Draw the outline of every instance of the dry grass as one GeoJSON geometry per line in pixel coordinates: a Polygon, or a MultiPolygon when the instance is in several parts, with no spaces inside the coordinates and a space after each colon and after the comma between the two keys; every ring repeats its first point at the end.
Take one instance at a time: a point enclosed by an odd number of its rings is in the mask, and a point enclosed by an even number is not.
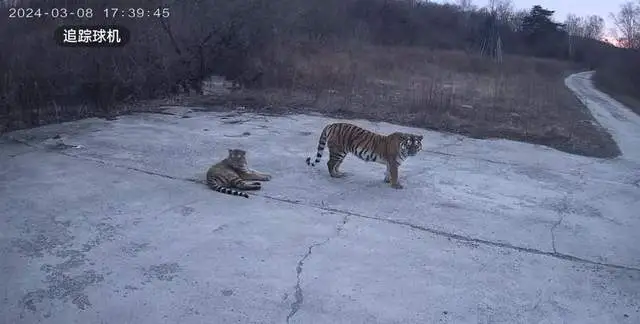
{"type": "Polygon", "coordinates": [[[640,115],[640,49],[633,50],[631,49],[620,49],[615,54],[608,57],[606,61],[597,68],[593,79],[595,84],[600,90],[605,92],[627,106],[636,113],[640,115]]]}
{"type": "Polygon", "coordinates": [[[559,61],[507,56],[501,65],[489,60],[457,51],[437,51],[420,48],[357,46],[314,47],[301,45],[280,58],[279,67],[265,77],[269,90],[243,90],[224,97],[202,97],[190,103],[240,105],[266,112],[294,111],[298,112],[315,111],[331,116],[366,118],[462,134],[477,138],[504,138],[545,145],[571,153],[601,157],[618,156],[619,149],[608,133],[599,127],[587,111],[563,84],[564,76],[575,67],[559,61]]]}
{"type": "Polygon", "coordinates": [[[597,74],[594,80],[595,86],[601,91],[607,94],[633,111],[640,116],[640,94],[634,93],[632,94],[627,91],[622,91],[616,88],[615,85],[608,84],[604,81],[599,78],[597,74]]]}

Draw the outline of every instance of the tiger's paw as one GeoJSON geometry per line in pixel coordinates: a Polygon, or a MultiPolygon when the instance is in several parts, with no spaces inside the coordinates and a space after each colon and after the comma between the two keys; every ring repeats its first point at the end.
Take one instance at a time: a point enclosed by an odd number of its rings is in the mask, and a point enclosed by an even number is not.
{"type": "Polygon", "coordinates": [[[270,181],[272,178],[272,176],[270,175],[265,174],[263,178],[263,181],[270,181]]]}
{"type": "Polygon", "coordinates": [[[332,175],[332,177],[338,178],[342,178],[348,176],[348,173],[342,172],[334,172],[332,175]]]}
{"type": "Polygon", "coordinates": [[[391,187],[395,189],[402,189],[404,188],[403,185],[399,184],[401,183],[395,183],[397,184],[392,184],[391,187]]]}

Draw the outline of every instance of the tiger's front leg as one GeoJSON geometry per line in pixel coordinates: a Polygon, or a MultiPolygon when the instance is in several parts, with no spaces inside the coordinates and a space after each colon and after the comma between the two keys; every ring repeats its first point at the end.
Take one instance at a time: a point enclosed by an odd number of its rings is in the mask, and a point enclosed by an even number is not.
{"type": "Polygon", "coordinates": [[[242,174],[242,178],[245,180],[252,181],[250,180],[259,181],[267,181],[271,180],[272,176],[268,174],[260,172],[255,170],[250,169],[246,172],[242,174]]]}
{"type": "Polygon", "coordinates": [[[402,189],[403,187],[399,182],[399,176],[398,171],[399,165],[394,163],[395,164],[392,164],[387,166],[389,172],[387,173],[389,177],[389,181],[391,185],[392,188],[398,189],[402,189]]]}

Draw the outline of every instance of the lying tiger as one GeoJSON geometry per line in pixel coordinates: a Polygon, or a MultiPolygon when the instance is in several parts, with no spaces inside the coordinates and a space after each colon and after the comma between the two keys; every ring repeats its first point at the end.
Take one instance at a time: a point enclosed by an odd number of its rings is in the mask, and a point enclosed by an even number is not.
{"type": "Polygon", "coordinates": [[[387,165],[384,180],[397,190],[403,188],[398,179],[398,169],[401,163],[409,156],[415,156],[422,148],[422,142],[423,136],[407,133],[397,132],[387,135],[381,135],[348,123],[334,123],[326,126],[321,133],[317,149],[316,159],[312,162],[310,156],[306,160],[308,165],[313,166],[320,162],[325,145],[328,145],[330,157],[327,163],[329,173],[333,177],[341,177],[345,175],[338,170],[348,152],[367,162],[376,162],[387,165]]]}
{"type": "Polygon", "coordinates": [[[206,177],[207,184],[210,188],[219,192],[249,198],[249,194],[230,188],[235,188],[243,190],[261,190],[261,183],[256,181],[268,181],[272,178],[270,175],[253,170],[248,167],[245,150],[237,149],[228,149],[228,157],[210,167],[207,172],[206,177]],[[246,181],[257,180],[254,182],[248,182],[246,181]]]}

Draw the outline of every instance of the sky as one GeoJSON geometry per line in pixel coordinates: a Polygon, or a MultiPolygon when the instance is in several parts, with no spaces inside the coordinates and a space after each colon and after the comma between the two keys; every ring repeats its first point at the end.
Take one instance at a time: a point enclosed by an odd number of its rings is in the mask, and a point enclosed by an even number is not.
{"type": "MultiPolygon", "coordinates": [[[[617,13],[623,3],[628,2],[628,0],[608,0],[604,1],[592,0],[512,0],[513,4],[516,9],[529,9],[535,5],[541,5],[544,9],[554,10],[554,21],[563,22],[568,14],[572,13],[578,16],[598,15],[604,19],[606,25],[604,31],[608,35],[610,30],[614,25],[610,17],[610,13],[617,13]]],[[[472,0],[473,4],[479,7],[487,6],[489,0],[472,0]]],[[[442,0],[440,1],[433,1],[443,3],[456,1],[450,0],[442,0]]]]}

